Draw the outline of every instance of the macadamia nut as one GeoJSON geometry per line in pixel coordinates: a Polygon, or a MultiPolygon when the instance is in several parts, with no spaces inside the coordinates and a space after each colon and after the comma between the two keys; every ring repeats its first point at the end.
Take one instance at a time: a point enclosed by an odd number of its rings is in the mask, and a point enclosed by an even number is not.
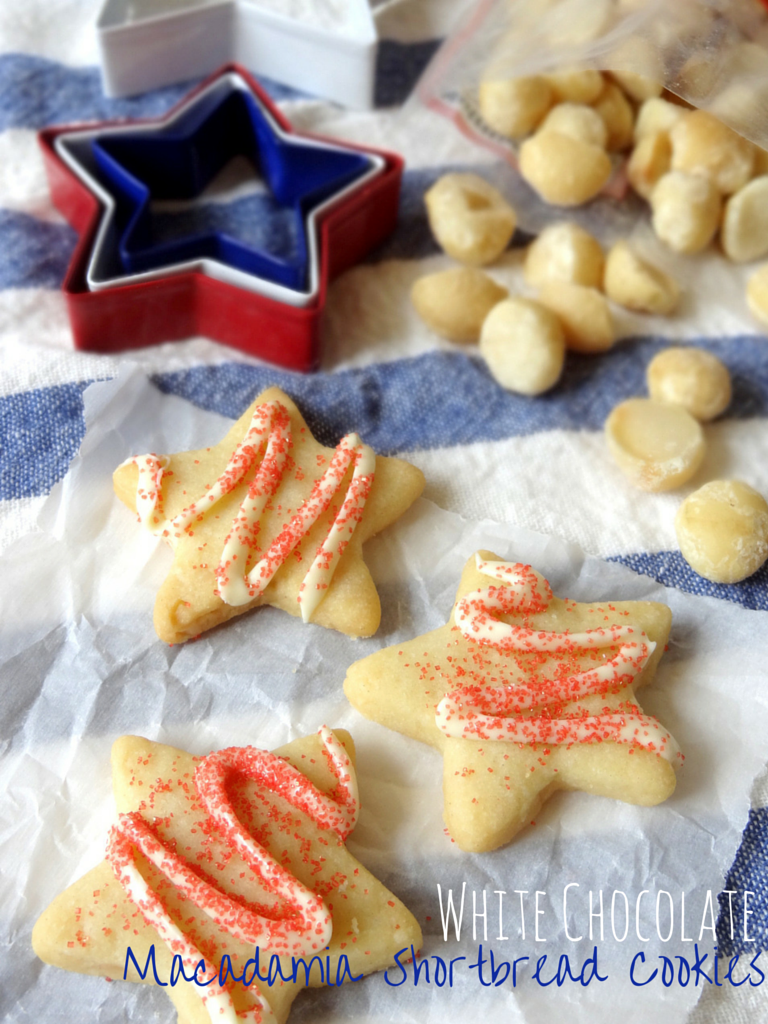
{"type": "Polygon", "coordinates": [[[726,201],[720,238],[724,252],[733,262],[747,262],[761,257],[768,253],[768,174],[752,180],[726,201]]]}
{"type": "Polygon", "coordinates": [[[580,104],[588,104],[597,99],[603,89],[604,80],[599,71],[591,69],[581,69],[577,68],[546,75],[547,80],[552,88],[555,100],[560,103],[565,102],[580,104]]]}
{"type": "Polygon", "coordinates": [[[605,148],[607,141],[607,131],[605,123],[598,113],[591,107],[583,104],[569,103],[561,103],[551,109],[539,128],[539,132],[554,131],[594,146],[605,148]]]}
{"type": "Polygon", "coordinates": [[[673,312],[679,302],[680,288],[674,279],[636,254],[625,241],[618,241],[610,251],[607,258],[604,279],[604,290],[611,300],[631,310],[667,315],[673,312]]]}
{"type": "Polygon", "coordinates": [[[757,491],[742,482],[718,480],[709,482],[693,493],[683,502],[676,516],[675,527],[678,541],[683,558],[701,576],[716,583],[732,584],[747,578],[757,571],[768,559],[768,503],[757,491]]]}
{"type": "Polygon", "coordinates": [[[670,170],[671,160],[671,144],[668,136],[664,131],[643,136],[636,145],[627,164],[627,176],[634,190],[645,199],[650,201],[651,194],[659,180],[670,170]]]}
{"type": "Polygon", "coordinates": [[[639,109],[634,128],[634,138],[636,143],[646,136],[661,132],[668,133],[686,112],[685,108],[658,97],[654,97],[646,100],[639,109]]]}
{"type": "Polygon", "coordinates": [[[677,73],[673,86],[681,95],[685,95],[691,100],[702,99],[708,97],[717,81],[720,70],[716,63],[706,53],[697,52],[687,59],[677,73]]]}
{"type": "Polygon", "coordinates": [[[451,173],[441,178],[424,194],[428,218],[434,237],[447,254],[464,263],[477,266],[492,262],[505,250],[515,230],[517,218],[514,209],[495,188],[478,175],[470,173],[451,173]]]}
{"type": "Polygon", "coordinates": [[[709,179],[722,194],[731,194],[744,186],[751,177],[755,159],[755,147],[708,112],[701,110],[687,111],[669,131],[673,149],[672,160],[673,170],[704,176],[709,179]]]}
{"type": "Polygon", "coordinates": [[[634,100],[641,103],[650,98],[659,97],[664,87],[660,80],[629,71],[612,71],[611,75],[626,93],[634,100]]]}
{"type": "Polygon", "coordinates": [[[650,98],[659,96],[662,91],[663,64],[659,52],[650,41],[642,36],[637,35],[627,37],[610,51],[606,58],[611,67],[610,74],[633,100],[640,103],[650,98]]]}
{"type": "Polygon", "coordinates": [[[555,50],[578,48],[600,36],[606,29],[614,14],[614,0],[591,0],[586,4],[578,0],[559,0],[552,10],[549,17],[541,18],[542,5],[540,0],[536,0],[530,6],[537,12],[545,34],[545,44],[555,50]]]}
{"type": "Polygon", "coordinates": [[[556,384],[562,371],[565,352],[565,342],[563,330],[557,317],[540,303],[530,300],[517,297],[505,300],[494,307],[483,324],[480,341],[480,349],[495,380],[504,388],[524,395],[537,395],[546,391],[556,384]]]}
{"type": "MultiPolygon", "coordinates": [[[[753,125],[762,122],[768,98],[765,79],[756,80],[754,77],[750,80],[737,81],[718,92],[712,101],[709,111],[712,115],[726,123],[730,121],[744,125],[753,125]]],[[[719,79],[718,85],[723,80],[719,79]]]]}
{"type": "Polygon", "coordinates": [[[700,422],[706,422],[721,414],[731,402],[731,383],[729,371],[716,356],[704,350],[687,347],[671,347],[657,354],[651,361],[647,369],[647,383],[650,396],[655,400],[682,407],[700,422]]]}
{"type": "Polygon", "coordinates": [[[634,113],[633,108],[620,88],[614,82],[606,81],[603,91],[594,104],[594,108],[604,120],[608,132],[607,147],[610,152],[619,152],[629,147],[633,139],[634,113]]]}
{"type": "Polygon", "coordinates": [[[721,200],[716,186],[710,179],[674,169],[660,178],[651,194],[652,222],[656,235],[674,251],[682,253],[696,253],[706,247],[715,235],[720,222],[721,200]]]}
{"type": "Polygon", "coordinates": [[[594,288],[562,282],[543,285],[538,299],[557,315],[564,330],[567,348],[581,353],[592,354],[606,351],[614,345],[616,335],[609,304],[601,292],[594,288]]]}
{"type": "Polygon", "coordinates": [[[520,171],[523,177],[546,202],[556,205],[573,206],[587,202],[599,193],[610,177],[611,163],[605,151],[601,148],[553,131],[543,131],[526,140],[520,148],[520,171]]]}
{"type": "Polygon", "coordinates": [[[750,278],[748,282],[746,295],[749,308],[751,312],[764,328],[768,328],[768,263],[759,268],[750,278]]]}
{"type": "Polygon", "coordinates": [[[553,95],[551,87],[545,78],[538,76],[531,76],[498,81],[485,81],[480,83],[478,98],[480,113],[489,127],[500,134],[514,139],[521,138],[533,131],[545,116],[553,102],[553,95]]]}
{"type": "Polygon", "coordinates": [[[692,477],[701,463],[705,450],[704,436],[700,424],[682,408],[643,398],[633,398],[622,403],[613,410],[606,422],[605,430],[608,446],[618,466],[633,484],[642,490],[656,492],[674,489],[692,477]]]}
{"type": "Polygon", "coordinates": [[[567,221],[547,226],[528,247],[524,267],[525,282],[534,287],[541,287],[548,282],[563,282],[598,288],[602,287],[603,273],[605,260],[601,246],[594,237],[578,225],[567,221]]]}
{"type": "Polygon", "coordinates": [[[416,281],[411,292],[412,302],[417,312],[430,329],[441,336],[453,341],[463,343],[476,343],[479,339],[483,322],[493,306],[507,297],[508,292],[479,269],[471,267],[459,267],[424,276],[416,281]]]}

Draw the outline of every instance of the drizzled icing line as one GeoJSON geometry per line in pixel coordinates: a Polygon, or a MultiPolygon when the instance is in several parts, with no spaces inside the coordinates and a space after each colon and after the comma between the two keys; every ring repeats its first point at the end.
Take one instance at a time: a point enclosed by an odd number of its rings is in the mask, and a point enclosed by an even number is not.
{"type": "Polygon", "coordinates": [[[197,965],[203,958],[194,944],[175,924],[156,895],[149,886],[136,865],[135,850],[139,850],[169,878],[176,883],[181,872],[179,859],[161,843],[141,816],[136,813],[119,815],[119,824],[112,828],[107,848],[107,856],[120,883],[147,923],[155,929],[171,951],[180,956],[186,973],[197,978],[200,984],[207,986],[201,990],[200,997],[212,1022],[219,1021],[223,1024],[238,1024],[239,1020],[251,1024],[271,1024],[276,1020],[269,1005],[254,985],[258,1005],[242,1017],[236,1013],[230,994],[218,981],[218,971],[211,965],[205,965],[205,971],[196,971],[197,965]]]}
{"type": "Polygon", "coordinates": [[[656,646],[641,630],[638,634],[632,627],[614,624],[580,633],[559,633],[501,621],[498,616],[506,614],[530,615],[545,611],[552,599],[551,588],[526,565],[484,560],[476,556],[478,571],[503,582],[504,586],[490,586],[468,593],[457,605],[454,621],[466,639],[501,651],[536,652],[572,657],[575,653],[619,645],[619,652],[599,666],[561,678],[487,687],[474,684],[455,686],[436,707],[436,725],[448,737],[508,741],[526,744],[555,744],[590,743],[609,740],[647,749],[672,762],[683,759],[676,742],[654,717],[645,715],[637,705],[624,701],[619,707],[596,714],[574,702],[586,697],[614,693],[631,685],[647,663],[656,646]],[[559,715],[565,704],[571,705],[565,714],[559,715]]]}
{"type": "MultiPolygon", "coordinates": [[[[324,755],[338,784],[330,795],[321,792],[306,776],[277,755],[251,747],[230,748],[205,756],[196,767],[194,781],[198,798],[210,818],[214,833],[237,852],[268,892],[280,897],[287,910],[276,909],[271,917],[252,910],[203,879],[159,837],[153,827],[138,811],[120,815],[108,838],[107,857],[120,884],[149,925],[153,926],[174,954],[179,954],[190,977],[202,957],[194,942],[178,927],[138,869],[136,851],[142,853],[187,900],[238,941],[259,946],[278,955],[304,956],[326,947],[332,938],[332,916],[323,899],[302,884],[255,840],[238,820],[226,790],[232,777],[246,777],[259,783],[269,794],[276,794],[307,815],[319,828],[333,831],[343,842],[356,824],[359,808],[356,774],[343,745],[325,725],[319,730],[324,755]]],[[[245,1016],[236,1014],[229,991],[213,979],[200,995],[212,1020],[229,1024],[270,1024],[274,1019],[271,1009],[257,989],[259,1004],[245,1016]]],[[[209,965],[200,977],[201,983],[217,977],[217,969],[209,965]]]]}
{"type": "Polygon", "coordinates": [[[375,453],[353,432],[340,441],[325,473],[314,483],[311,493],[257,563],[247,570],[250,553],[257,549],[262,513],[282,482],[291,445],[290,415],[283,404],[272,400],[256,407],[245,435],[234,450],[222,474],[202,497],[169,521],[162,518],[162,476],[168,462],[152,454],[132,458],[139,471],[136,506],[141,523],[175,547],[183,535],[222,498],[237,486],[252,468],[266,442],[263,458],[233,521],[216,569],[217,593],[225,604],[241,607],[263,593],[279,569],[329,507],[351,465],[354,469],[344,500],[301,583],[298,599],[303,621],[310,621],[330,584],[339,561],[361,518],[375,476],[375,453]]]}
{"type": "Polygon", "coordinates": [[[159,532],[157,528],[159,520],[155,513],[156,509],[161,501],[161,488],[163,473],[168,464],[168,459],[151,453],[143,456],[132,457],[124,461],[118,468],[133,464],[138,467],[138,479],[136,497],[136,509],[141,525],[153,532],[159,532]]]}

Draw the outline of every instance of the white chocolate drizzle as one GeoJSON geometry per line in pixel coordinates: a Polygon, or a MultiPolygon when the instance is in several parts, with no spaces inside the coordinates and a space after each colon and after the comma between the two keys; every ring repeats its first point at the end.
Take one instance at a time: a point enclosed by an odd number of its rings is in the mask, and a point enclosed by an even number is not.
{"type": "Polygon", "coordinates": [[[578,633],[554,632],[502,621],[500,615],[518,614],[531,615],[546,610],[553,596],[548,584],[525,565],[502,562],[487,562],[477,556],[477,570],[505,584],[474,590],[457,603],[454,622],[468,640],[503,651],[551,653],[570,660],[579,652],[618,646],[617,654],[598,666],[559,678],[494,686],[464,684],[454,687],[436,707],[436,724],[447,737],[517,742],[521,744],[565,744],[613,741],[652,751],[671,762],[683,760],[673,736],[655,718],[646,715],[634,704],[625,701],[619,708],[595,714],[575,702],[590,696],[616,693],[632,684],[647,663],[657,645],[631,626],[612,624],[578,633]]]}
{"type": "Polygon", "coordinates": [[[354,469],[344,500],[301,583],[298,600],[303,621],[310,621],[328,589],[340,559],[361,518],[375,476],[375,454],[354,432],[345,436],[338,445],[325,473],[315,482],[310,495],[257,562],[248,570],[249,559],[257,544],[262,514],[283,480],[291,439],[290,416],[285,406],[275,400],[256,407],[248,430],[233,452],[223,472],[205,494],[169,521],[162,518],[162,478],[169,461],[152,454],[131,458],[139,472],[136,506],[142,525],[166,539],[173,546],[227,494],[240,483],[254,465],[265,442],[267,447],[233,522],[216,569],[217,592],[224,604],[242,607],[262,594],[285,561],[328,509],[351,465],[354,469]]]}
{"type": "Polygon", "coordinates": [[[240,855],[250,871],[259,878],[266,890],[282,898],[272,912],[261,913],[220,890],[195,871],[163,841],[149,822],[138,812],[121,814],[108,839],[107,857],[121,886],[149,925],[154,927],[173,954],[180,956],[188,978],[195,977],[212,1024],[271,1024],[276,1018],[256,985],[257,1005],[246,1014],[237,1014],[229,991],[220,982],[215,964],[206,964],[192,937],[179,928],[138,868],[137,850],[191,903],[236,940],[285,956],[310,956],[327,946],[332,937],[332,916],[322,897],[307,888],[265,850],[238,820],[227,793],[229,778],[240,776],[256,780],[267,796],[274,792],[305,813],[319,828],[332,830],[343,841],[355,826],[360,811],[355,770],[342,744],[325,725],[319,730],[326,759],[339,784],[331,796],[319,791],[308,778],[279,756],[251,747],[226,749],[204,757],[195,769],[194,788],[215,833],[240,855]]]}

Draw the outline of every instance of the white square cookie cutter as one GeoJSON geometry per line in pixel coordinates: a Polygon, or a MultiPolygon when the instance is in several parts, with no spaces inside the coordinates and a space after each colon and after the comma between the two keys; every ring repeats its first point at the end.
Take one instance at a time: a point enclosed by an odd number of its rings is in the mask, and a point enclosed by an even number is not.
{"type": "MultiPolygon", "coordinates": [[[[101,184],[91,150],[92,139],[110,134],[145,133],[153,127],[145,122],[126,125],[61,133],[53,144],[58,155],[100,201],[103,211],[86,272],[86,284],[91,291],[155,280],[171,274],[198,272],[221,281],[295,307],[307,307],[316,300],[319,292],[320,262],[318,221],[329,208],[382,173],[386,165],[384,158],[374,153],[363,153],[371,165],[365,173],[312,209],[306,219],[308,258],[308,290],[295,290],[209,258],[181,262],[134,274],[123,274],[117,257],[119,233],[115,218],[116,204],[113,195],[101,184]]],[[[191,105],[212,94],[238,90],[247,92],[259,105],[275,134],[289,143],[294,140],[305,146],[346,151],[345,147],[284,131],[259,100],[242,77],[235,72],[228,72],[182,103],[160,127],[172,128],[191,105]]]]}
{"type": "Polygon", "coordinates": [[[391,0],[105,0],[96,25],[105,95],[112,97],[128,96],[207,74],[226,63],[235,62],[284,84],[359,109],[373,108],[378,37],[374,9],[386,6],[391,0]]]}

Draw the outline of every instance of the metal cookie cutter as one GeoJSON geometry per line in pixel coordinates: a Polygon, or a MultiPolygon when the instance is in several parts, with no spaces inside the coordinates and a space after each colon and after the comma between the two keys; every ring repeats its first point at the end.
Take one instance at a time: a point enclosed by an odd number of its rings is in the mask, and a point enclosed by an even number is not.
{"type": "Polygon", "coordinates": [[[109,96],[130,95],[209,73],[223,63],[233,61],[258,70],[260,74],[315,95],[324,96],[348,106],[364,109],[373,107],[377,48],[376,9],[386,6],[386,0],[313,0],[306,2],[283,0],[105,0],[97,22],[104,92],[109,96]]]}
{"type": "Polygon", "coordinates": [[[314,206],[339,192],[371,169],[371,161],[362,154],[334,148],[305,145],[276,130],[259,103],[245,90],[235,87],[218,96],[211,91],[168,123],[149,131],[96,136],[91,146],[96,162],[118,200],[116,216],[126,224],[119,242],[120,261],[129,273],[150,270],[171,263],[203,257],[211,258],[297,291],[307,289],[309,257],[304,222],[314,206]],[[229,234],[212,229],[204,233],[157,241],[153,233],[150,200],[182,200],[196,198],[232,158],[245,155],[259,171],[276,203],[291,210],[295,252],[275,254],[243,242],[229,234]]]}
{"type": "MultiPolygon", "coordinates": [[[[204,115],[232,94],[249,96],[259,106],[267,125],[282,144],[282,153],[293,145],[295,154],[291,165],[295,170],[293,187],[301,189],[303,169],[319,157],[337,155],[348,161],[366,160],[368,169],[357,178],[320,203],[312,207],[299,237],[307,240],[309,271],[307,285],[295,290],[272,280],[269,276],[256,276],[214,258],[202,257],[166,264],[160,269],[126,274],[124,262],[120,257],[121,228],[117,202],[109,176],[104,176],[96,160],[94,143],[99,139],[103,142],[116,135],[122,139],[147,136],[147,124],[139,124],[111,128],[100,125],[87,130],[63,131],[55,137],[53,144],[57,154],[100,201],[104,210],[93,245],[86,272],[86,282],[91,291],[155,280],[164,274],[198,270],[218,280],[292,305],[305,306],[317,300],[319,285],[319,265],[317,225],[328,209],[383,172],[387,162],[378,153],[351,151],[346,147],[286,131],[241,74],[230,72],[218,75],[199,91],[181,101],[175,110],[162,121],[152,126],[159,134],[168,131],[172,138],[177,125],[188,121],[191,116],[204,115]]],[[[205,158],[199,148],[189,154],[197,165],[205,158]]],[[[272,164],[281,164],[271,150],[272,164]]],[[[178,154],[174,152],[174,165],[178,164],[178,154]]],[[[264,220],[272,220],[267,210],[264,220]]],[[[277,171],[279,179],[287,176],[277,171]]],[[[353,163],[348,170],[359,166],[353,163]]]]}
{"type": "Polygon", "coordinates": [[[399,156],[297,134],[245,71],[231,64],[204,83],[162,120],[130,126],[107,123],[76,129],[66,127],[45,129],[40,135],[53,201],[81,235],[63,285],[76,346],[95,351],[115,351],[203,334],[289,368],[305,370],[315,367],[318,357],[318,327],[329,280],[360,259],[394,229],[403,163],[399,156]],[[114,218],[115,205],[90,148],[95,137],[159,130],[200,103],[207,105],[234,89],[249,93],[290,144],[365,158],[368,170],[314,207],[307,219],[310,277],[308,291],[298,292],[269,280],[206,258],[130,275],[114,275],[118,233],[114,218]]]}

